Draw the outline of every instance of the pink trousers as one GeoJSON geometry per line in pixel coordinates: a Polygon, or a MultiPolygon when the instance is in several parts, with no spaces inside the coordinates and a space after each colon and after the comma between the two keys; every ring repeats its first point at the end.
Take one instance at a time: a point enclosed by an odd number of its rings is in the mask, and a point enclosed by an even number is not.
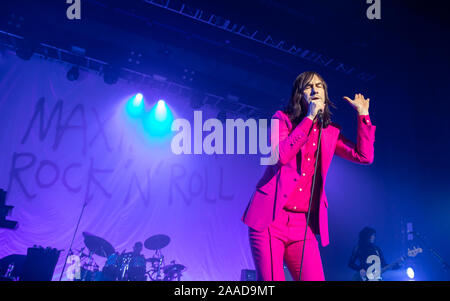
{"type": "MultiPolygon", "coordinates": [[[[306,223],[306,213],[297,213],[283,210],[265,231],[259,231],[249,228],[249,237],[251,249],[259,281],[284,281],[285,277],[283,264],[283,260],[288,268],[293,280],[298,281],[300,273],[300,264],[302,253],[306,223]]],[[[323,270],[317,239],[308,225],[302,271],[302,280],[309,281],[325,281],[323,270]]]]}

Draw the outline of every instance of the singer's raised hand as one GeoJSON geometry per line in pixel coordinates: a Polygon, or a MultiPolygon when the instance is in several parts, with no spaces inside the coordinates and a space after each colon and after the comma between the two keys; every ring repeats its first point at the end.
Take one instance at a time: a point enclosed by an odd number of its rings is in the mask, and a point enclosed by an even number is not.
{"type": "Polygon", "coordinates": [[[369,110],[370,99],[369,98],[365,99],[363,95],[358,93],[359,94],[355,94],[355,98],[353,99],[348,98],[350,97],[344,96],[343,99],[345,99],[351,105],[356,109],[359,115],[367,115],[369,114],[368,110],[369,110]]]}
{"type": "Polygon", "coordinates": [[[313,97],[309,103],[307,117],[311,119],[312,120],[314,120],[319,110],[322,110],[323,113],[325,105],[324,102],[320,100],[322,99],[314,99],[313,97]]]}

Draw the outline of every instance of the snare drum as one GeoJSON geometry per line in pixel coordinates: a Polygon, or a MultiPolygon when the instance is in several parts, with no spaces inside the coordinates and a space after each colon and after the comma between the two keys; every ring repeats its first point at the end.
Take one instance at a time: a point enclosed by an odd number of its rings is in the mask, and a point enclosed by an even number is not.
{"type": "Polygon", "coordinates": [[[104,267],[103,266],[102,273],[102,280],[107,281],[114,281],[118,279],[120,275],[121,265],[122,267],[122,261],[121,256],[117,253],[113,253],[108,257],[104,267]]]}
{"type": "Polygon", "coordinates": [[[145,277],[146,269],[146,261],[144,257],[140,255],[139,256],[135,256],[131,258],[129,265],[128,276],[128,280],[131,281],[146,281],[146,275],[145,277]]]}

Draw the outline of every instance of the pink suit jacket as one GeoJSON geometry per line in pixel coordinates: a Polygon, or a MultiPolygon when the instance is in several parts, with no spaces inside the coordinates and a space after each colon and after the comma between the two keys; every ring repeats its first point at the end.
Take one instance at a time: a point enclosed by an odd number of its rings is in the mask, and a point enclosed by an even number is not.
{"type": "MultiPolygon", "coordinates": [[[[258,231],[263,231],[268,228],[280,211],[284,207],[289,195],[295,188],[300,176],[297,170],[297,154],[308,138],[307,128],[300,123],[296,128],[292,130],[292,125],[287,115],[281,111],[277,111],[272,118],[279,119],[279,143],[278,147],[279,157],[278,163],[267,167],[254,192],[242,217],[242,221],[248,226],[258,231]]],[[[333,123],[322,130],[320,153],[320,169],[321,175],[320,179],[321,183],[318,216],[318,223],[322,246],[329,245],[328,222],[328,203],[325,190],[326,175],[334,154],[353,162],[363,164],[371,164],[374,159],[375,126],[370,123],[365,124],[358,115],[357,140],[357,145],[340,134],[340,127],[333,123]]]]}

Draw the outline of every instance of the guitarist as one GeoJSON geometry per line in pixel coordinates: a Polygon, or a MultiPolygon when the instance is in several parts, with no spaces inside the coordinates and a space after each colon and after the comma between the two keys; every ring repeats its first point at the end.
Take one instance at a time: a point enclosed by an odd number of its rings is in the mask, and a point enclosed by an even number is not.
{"type": "MultiPolygon", "coordinates": [[[[376,235],[375,229],[369,227],[365,227],[360,231],[358,245],[353,250],[348,266],[359,273],[358,278],[353,280],[380,280],[381,270],[388,265],[385,260],[382,252],[380,248],[374,244],[376,235]]],[[[393,265],[391,269],[400,269],[400,262],[393,265]]]]}

